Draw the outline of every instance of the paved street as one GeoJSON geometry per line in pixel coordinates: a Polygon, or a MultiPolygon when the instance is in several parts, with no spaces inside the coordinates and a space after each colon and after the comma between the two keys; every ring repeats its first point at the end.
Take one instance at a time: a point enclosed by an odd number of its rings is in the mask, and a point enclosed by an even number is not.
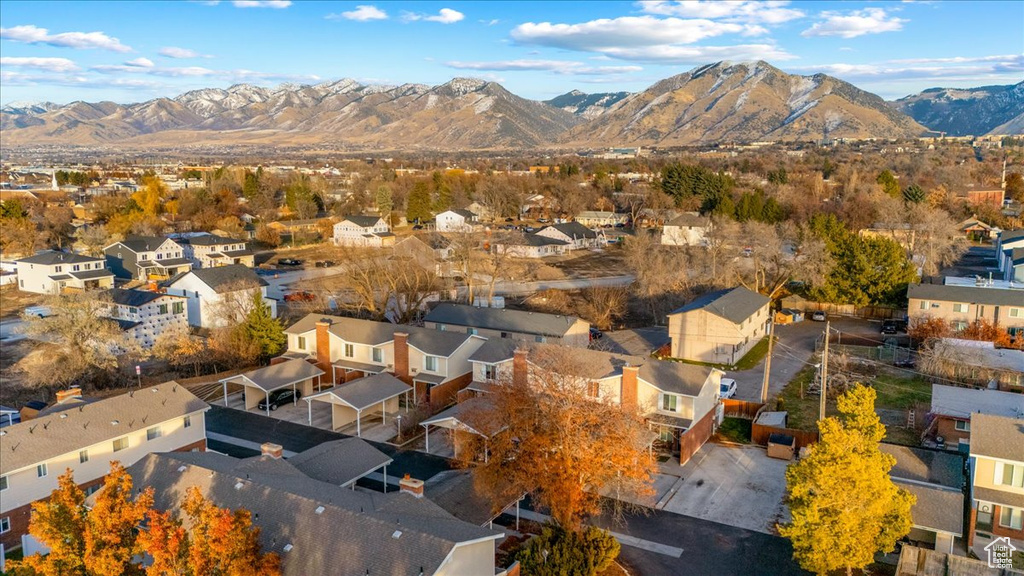
{"type": "Polygon", "coordinates": [[[13,318],[0,322],[0,340],[8,341],[12,341],[24,338],[25,337],[19,333],[24,323],[20,318],[13,318]]]}

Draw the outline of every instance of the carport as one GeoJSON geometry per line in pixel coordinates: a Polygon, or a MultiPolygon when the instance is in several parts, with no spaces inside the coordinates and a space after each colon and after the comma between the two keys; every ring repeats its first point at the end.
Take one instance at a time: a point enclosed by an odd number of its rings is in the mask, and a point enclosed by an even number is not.
{"type": "MultiPolygon", "coordinates": [[[[386,424],[386,416],[389,410],[394,414],[399,409],[399,397],[404,394],[408,395],[413,389],[409,386],[389,373],[381,373],[348,382],[309,396],[304,398],[308,403],[310,425],[312,425],[312,401],[326,402],[332,405],[332,429],[336,430],[355,421],[357,426],[357,436],[361,436],[361,420],[364,413],[373,414],[380,412],[383,424],[386,424]]],[[[408,412],[408,396],[406,396],[406,411],[408,412]]]]}
{"type": "Polygon", "coordinates": [[[444,376],[421,373],[412,376],[413,384],[416,391],[415,395],[415,399],[417,403],[421,401],[430,402],[430,391],[436,386],[442,384],[445,380],[444,376]]]}
{"type": "MultiPolygon", "coordinates": [[[[252,390],[252,393],[245,393],[245,410],[250,410],[258,405],[261,399],[267,400],[266,415],[270,416],[269,396],[274,391],[290,387],[293,392],[298,391],[304,396],[312,394],[315,379],[317,391],[321,388],[321,376],[326,373],[315,365],[303,359],[294,359],[219,380],[223,384],[224,396],[224,405],[228,406],[228,384],[241,384],[246,392],[252,390]]],[[[297,401],[293,397],[293,404],[297,401]]]]}
{"type": "Polygon", "coordinates": [[[367,376],[381,373],[385,371],[385,367],[376,365],[363,363],[343,359],[332,362],[332,382],[339,382],[344,383],[350,380],[349,376],[353,373],[358,373],[362,376],[367,376]],[[339,381],[338,377],[339,371],[343,374],[343,378],[339,381]]]}
{"type": "MultiPolygon", "coordinates": [[[[484,438],[484,463],[488,461],[488,441],[505,427],[499,426],[490,418],[488,413],[494,404],[484,395],[470,398],[447,409],[433,417],[421,422],[425,430],[425,451],[430,454],[430,426],[448,429],[452,435],[458,432],[468,432],[484,438]]],[[[455,457],[458,458],[458,442],[454,438],[452,444],[455,457]]]]}

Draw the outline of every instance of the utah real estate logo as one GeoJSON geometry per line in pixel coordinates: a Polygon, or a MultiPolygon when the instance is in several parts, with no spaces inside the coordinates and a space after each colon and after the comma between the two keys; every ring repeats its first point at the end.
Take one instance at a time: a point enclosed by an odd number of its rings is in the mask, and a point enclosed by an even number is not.
{"type": "Polygon", "coordinates": [[[1012,568],[1012,556],[1016,549],[1010,541],[1009,537],[1001,537],[992,541],[984,548],[988,554],[988,566],[991,568],[1001,568],[1008,569],[1012,568]]]}

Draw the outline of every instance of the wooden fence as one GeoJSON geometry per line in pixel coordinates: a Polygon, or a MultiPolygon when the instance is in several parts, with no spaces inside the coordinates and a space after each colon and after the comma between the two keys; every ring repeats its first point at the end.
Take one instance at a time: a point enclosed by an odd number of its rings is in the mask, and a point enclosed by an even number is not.
{"type": "Polygon", "coordinates": [[[710,410],[703,418],[693,425],[680,436],[680,465],[685,465],[688,461],[712,435],[714,431],[715,414],[716,410],[710,410]]]}
{"type": "Polygon", "coordinates": [[[815,311],[824,311],[827,315],[848,316],[880,320],[891,319],[902,319],[907,317],[907,310],[889,306],[868,306],[860,307],[852,305],[815,302],[796,296],[789,296],[781,300],[781,307],[802,310],[808,313],[815,311]]]}
{"type": "Polygon", "coordinates": [[[752,426],[751,438],[754,443],[763,446],[767,446],[771,434],[783,434],[791,436],[796,440],[796,444],[795,448],[798,450],[803,447],[817,442],[818,438],[818,433],[809,431],[761,425],[755,422],[752,426]]]}
{"type": "Polygon", "coordinates": [[[722,399],[725,417],[733,417],[753,420],[756,416],[758,412],[765,404],[732,399],[722,399]]]}

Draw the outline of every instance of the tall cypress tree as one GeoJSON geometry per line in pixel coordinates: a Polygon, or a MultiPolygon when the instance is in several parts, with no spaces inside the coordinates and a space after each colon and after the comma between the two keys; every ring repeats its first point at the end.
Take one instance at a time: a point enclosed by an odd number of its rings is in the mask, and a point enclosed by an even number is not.
{"type": "Polygon", "coordinates": [[[409,195],[407,203],[406,218],[409,222],[418,221],[425,221],[430,219],[432,215],[431,210],[431,200],[429,187],[426,182],[417,182],[409,195]]]}
{"type": "Polygon", "coordinates": [[[245,321],[242,326],[248,339],[259,344],[261,352],[261,356],[265,359],[275,356],[285,349],[286,341],[286,336],[280,323],[277,319],[271,317],[269,307],[264,304],[260,290],[254,290],[253,295],[253,302],[245,321]]]}

